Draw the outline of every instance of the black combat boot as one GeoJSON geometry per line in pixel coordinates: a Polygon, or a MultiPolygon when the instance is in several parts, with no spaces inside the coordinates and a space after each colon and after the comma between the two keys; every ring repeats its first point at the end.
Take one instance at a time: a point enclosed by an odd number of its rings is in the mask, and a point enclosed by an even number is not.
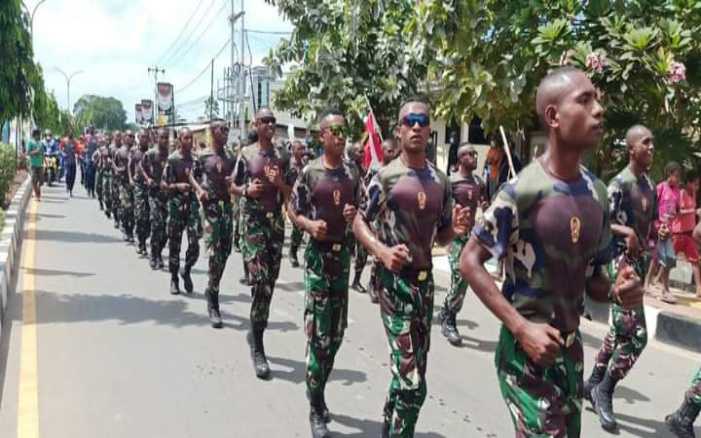
{"type": "MultiPolygon", "coordinates": [[[[325,396],[322,392],[321,399],[322,417],[325,423],[330,423],[331,421],[331,417],[330,412],[326,404],[325,400],[325,396]]],[[[309,391],[307,389],[306,394],[307,398],[310,402],[311,404],[311,396],[309,391]]]]}
{"type": "Polygon", "coordinates": [[[595,388],[602,380],[606,371],[606,367],[597,367],[595,366],[592,370],[591,376],[584,382],[583,391],[584,398],[590,402],[593,406],[593,402],[591,393],[593,388],[595,388]]]}
{"type": "Polygon", "coordinates": [[[606,372],[601,382],[593,388],[591,392],[594,408],[599,418],[602,428],[607,431],[615,431],[617,427],[617,424],[613,410],[612,401],[613,393],[618,380],[612,378],[609,372],[606,372]]]}
{"type": "Polygon", "coordinates": [[[297,255],[298,249],[295,247],[291,247],[289,256],[291,265],[294,268],[298,268],[300,265],[297,255]]]}
{"type": "Polygon", "coordinates": [[[156,261],[157,265],[157,269],[163,269],[165,266],[161,255],[158,255],[156,261]]]}
{"type": "Polygon", "coordinates": [[[253,323],[252,327],[247,336],[247,340],[251,350],[251,355],[256,375],[259,379],[263,379],[267,380],[270,376],[270,370],[264,349],[263,338],[265,328],[264,328],[263,324],[257,323],[253,323]]]}
{"type": "Polygon", "coordinates": [[[351,288],[355,290],[359,293],[363,294],[367,293],[367,291],[363,285],[360,282],[362,271],[356,271],[354,277],[353,284],[352,282],[351,288]]]}
{"type": "Polygon", "coordinates": [[[222,328],[223,326],[222,318],[220,313],[219,304],[219,296],[218,292],[212,292],[212,290],[208,288],[205,293],[207,300],[207,306],[209,318],[211,324],[213,328],[218,329],[222,328]]]}
{"type": "Polygon", "coordinates": [[[310,425],[312,434],[312,438],[328,438],[331,436],[327,427],[323,412],[323,407],[321,397],[317,396],[315,397],[311,397],[310,404],[310,425]]]}
{"type": "Polygon", "coordinates": [[[150,258],[149,265],[152,270],[157,270],[157,261],[155,256],[153,256],[150,258]]]}
{"type": "Polygon", "coordinates": [[[142,256],[141,258],[145,258],[148,256],[148,252],[146,247],[146,243],[144,242],[143,242],[139,244],[139,249],[141,257],[142,256]]]}
{"type": "Polygon", "coordinates": [[[104,211],[104,206],[102,202],[103,201],[99,201],[99,207],[100,211],[104,211]]]}
{"type": "Polygon", "coordinates": [[[179,279],[176,271],[176,273],[171,272],[171,280],[170,293],[173,295],[178,295],[180,294],[179,283],[179,279]]]}
{"type": "Polygon", "coordinates": [[[457,329],[456,322],[456,316],[451,312],[445,308],[443,308],[440,313],[441,327],[441,331],[442,335],[446,338],[451,345],[456,346],[460,346],[462,343],[462,339],[457,329]]]}
{"type": "Polygon", "coordinates": [[[180,274],[180,275],[183,279],[184,288],[188,294],[192,294],[194,289],[194,288],[190,273],[191,269],[191,268],[186,266],[181,269],[180,274]]]}
{"type": "Polygon", "coordinates": [[[692,403],[687,399],[685,399],[680,408],[676,411],[665,418],[665,422],[670,430],[679,438],[695,438],[695,434],[693,424],[699,414],[700,407],[692,403]]]}

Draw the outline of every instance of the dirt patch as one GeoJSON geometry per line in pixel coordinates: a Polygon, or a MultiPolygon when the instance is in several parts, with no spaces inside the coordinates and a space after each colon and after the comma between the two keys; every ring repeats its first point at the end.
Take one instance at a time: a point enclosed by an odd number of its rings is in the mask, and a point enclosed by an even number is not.
{"type": "Polygon", "coordinates": [[[18,170],[10,186],[9,191],[5,195],[3,203],[3,209],[7,209],[9,206],[17,191],[26,178],[27,174],[27,170],[18,170]]]}

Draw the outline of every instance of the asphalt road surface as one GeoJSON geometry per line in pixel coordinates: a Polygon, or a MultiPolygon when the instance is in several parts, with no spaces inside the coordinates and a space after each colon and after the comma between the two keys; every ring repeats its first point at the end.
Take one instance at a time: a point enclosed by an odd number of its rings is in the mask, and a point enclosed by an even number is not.
{"type": "MultiPolygon", "coordinates": [[[[266,344],[274,378],[262,382],[254,377],[245,336],[251,299],[249,290],[237,283],[242,271],[242,258],[235,252],[229,260],[221,288],[224,330],[210,329],[203,292],[206,281],[206,255],[202,256],[194,272],[195,294],[170,297],[168,273],[151,271],[146,260],[137,258],[134,247],[123,243],[118,232],[79,187],[76,198],[68,200],[61,186],[46,190],[41,203],[31,202],[16,294],[10,305],[0,365],[0,437],[100,438],[261,437],[309,437],[308,405],[305,397],[302,270],[292,269],[285,258],[274,298],[266,344]]],[[[417,438],[490,437],[513,437],[511,422],[497,387],[493,356],[499,324],[474,297],[469,295],[458,321],[464,340],[463,348],[451,347],[443,340],[435,317],[427,377],[429,394],[418,421],[417,438]]],[[[351,291],[349,326],[326,392],[333,419],[330,428],[336,437],[379,437],[382,406],[389,381],[388,348],[377,307],[365,296],[351,291]]],[[[700,363],[698,356],[651,341],[637,366],[617,390],[615,402],[622,437],[669,437],[663,422],[664,415],[676,407],[700,363]]],[[[606,327],[584,322],[586,373],[606,327]]],[[[606,437],[593,413],[585,409],[582,437],[606,437]]],[[[449,282],[447,274],[436,269],[436,304],[442,303],[449,282]]]]}

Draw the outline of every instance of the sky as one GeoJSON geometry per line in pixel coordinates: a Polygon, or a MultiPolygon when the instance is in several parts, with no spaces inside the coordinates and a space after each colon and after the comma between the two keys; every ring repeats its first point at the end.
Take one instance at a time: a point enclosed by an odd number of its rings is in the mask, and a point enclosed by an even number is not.
{"type": "MultiPolygon", "coordinates": [[[[146,69],[156,64],[167,71],[159,77],[159,81],[174,83],[176,105],[197,102],[179,108],[180,113],[192,119],[204,113],[204,105],[197,100],[209,96],[211,76],[209,70],[187,88],[180,90],[201,73],[225,44],[230,35],[229,16],[231,12],[231,0],[46,0],[38,7],[34,20],[35,59],[42,65],[47,90],[53,91],[61,108],[67,107],[66,80],[56,69],[62,69],[67,75],[80,70],[71,82],[70,93],[71,106],[84,94],[111,96],[121,100],[127,112],[128,121],[134,121],[134,104],[144,99],[154,99],[154,78],[146,69]]],[[[291,25],[282,18],[275,7],[268,5],[262,0],[245,0],[245,27],[252,30],[275,31],[291,31],[291,25]]],[[[249,40],[255,66],[274,47],[281,36],[249,33],[249,40]]],[[[215,86],[230,58],[230,49],[228,46],[215,61],[215,86]]],[[[24,0],[30,11],[40,0],[24,0]]],[[[237,12],[242,0],[235,0],[237,12]]],[[[235,40],[240,42],[240,33],[235,40]]]]}

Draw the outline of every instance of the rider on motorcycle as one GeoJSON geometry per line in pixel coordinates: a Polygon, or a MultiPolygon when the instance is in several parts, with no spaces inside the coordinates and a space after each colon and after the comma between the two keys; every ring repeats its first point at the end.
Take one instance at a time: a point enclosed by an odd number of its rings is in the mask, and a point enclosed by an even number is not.
{"type": "Polygon", "coordinates": [[[59,147],[58,142],[54,138],[50,130],[46,130],[42,144],[44,148],[45,156],[46,182],[50,185],[57,180],[58,176],[59,162],[59,147]]]}

